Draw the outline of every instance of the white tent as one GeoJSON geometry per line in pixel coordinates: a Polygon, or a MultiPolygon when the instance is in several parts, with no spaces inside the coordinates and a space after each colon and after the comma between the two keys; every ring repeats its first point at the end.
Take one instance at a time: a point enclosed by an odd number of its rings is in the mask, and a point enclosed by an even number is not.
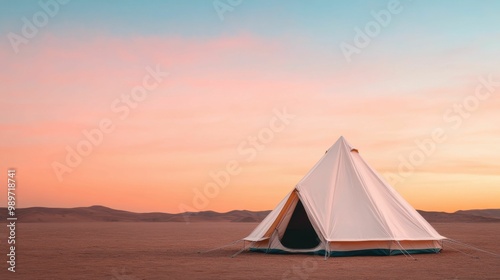
{"type": "Polygon", "coordinates": [[[271,253],[313,253],[337,256],[362,255],[391,255],[407,253],[421,253],[440,252],[444,238],[379,175],[362,159],[357,150],[348,144],[344,138],[341,138],[327,151],[319,161],[295,187],[259,225],[243,240],[251,242],[250,250],[271,253]]]}

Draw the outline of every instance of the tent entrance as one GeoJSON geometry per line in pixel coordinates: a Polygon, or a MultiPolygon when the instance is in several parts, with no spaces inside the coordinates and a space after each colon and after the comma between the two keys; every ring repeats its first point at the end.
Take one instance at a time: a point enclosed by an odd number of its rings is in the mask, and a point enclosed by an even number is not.
{"type": "Polygon", "coordinates": [[[303,205],[300,200],[297,203],[293,213],[287,226],[284,234],[280,241],[282,245],[288,248],[293,249],[307,249],[314,248],[318,246],[320,242],[319,238],[310,221],[307,215],[303,205]]]}

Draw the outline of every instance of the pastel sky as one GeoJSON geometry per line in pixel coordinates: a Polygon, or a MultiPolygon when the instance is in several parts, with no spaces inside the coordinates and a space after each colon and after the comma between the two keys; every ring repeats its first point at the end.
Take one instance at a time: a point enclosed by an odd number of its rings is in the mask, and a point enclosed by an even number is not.
{"type": "MultiPolygon", "coordinates": [[[[271,210],[295,185],[341,135],[417,209],[447,211],[477,208],[500,208],[500,22],[498,1],[92,1],[4,1],[0,3],[0,179],[6,182],[8,168],[16,168],[18,183],[18,206],[74,207],[96,205],[141,212],[170,212],[214,210],[221,212],[237,209],[271,210]],[[101,141],[90,142],[85,135],[98,129],[102,121],[112,123],[112,132],[102,132],[101,141]],[[426,143],[431,152],[409,172],[405,162],[421,154],[418,143],[426,143]],[[210,175],[228,171],[232,171],[227,185],[215,187],[216,180],[210,175]],[[137,99],[129,99],[143,87],[146,79],[150,88],[137,99]],[[342,47],[347,45],[357,49],[347,57],[342,47]],[[67,150],[87,153],[78,160],[67,150]],[[440,141],[430,141],[434,131],[440,132],[440,141]]],[[[6,197],[3,193],[0,206],[6,206],[6,197]]]]}

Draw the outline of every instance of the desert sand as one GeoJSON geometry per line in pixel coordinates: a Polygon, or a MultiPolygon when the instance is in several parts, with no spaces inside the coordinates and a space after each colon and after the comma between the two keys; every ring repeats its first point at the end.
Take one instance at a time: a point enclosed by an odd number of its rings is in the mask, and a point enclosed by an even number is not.
{"type": "MultiPolygon", "coordinates": [[[[126,280],[149,279],[339,279],[374,279],[500,279],[500,258],[454,245],[472,256],[459,252],[446,245],[441,254],[414,255],[415,260],[406,256],[330,258],[326,260],[321,256],[299,255],[279,255],[245,252],[234,258],[229,257],[241,248],[241,243],[208,253],[197,253],[231,243],[245,236],[255,227],[256,223],[155,223],[31,223],[18,225],[17,264],[15,273],[8,272],[6,262],[6,230],[1,231],[2,268],[0,272],[0,279],[111,279],[126,280]]],[[[435,227],[442,235],[495,252],[500,253],[500,223],[434,223],[435,227]]]]}

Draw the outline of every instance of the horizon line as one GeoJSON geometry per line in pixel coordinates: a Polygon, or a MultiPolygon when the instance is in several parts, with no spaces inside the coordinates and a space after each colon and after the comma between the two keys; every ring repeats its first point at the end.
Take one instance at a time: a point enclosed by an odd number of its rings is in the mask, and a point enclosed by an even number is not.
{"type": "MultiPolygon", "coordinates": [[[[261,212],[271,211],[274,209],[262,210],[255,210],[239,209],[235,209],[224,212],[220,212],[213,210],[206,210],[195,212],[186,211],[186,212],[173,213],[156,211],[148,212],[138,212],[130,210],[121,209],[113,208],[108,206],[102,205],[91,205],[87,206],[63,207],[57,207],[39,206],[35,206],[16,208],[16,210],[34,208],[62,209],[88,208],[97,207],[101,207],[109,209],[118,211],[122,211],[139,214],[157,213],[177,215],[177,214],[194,213],[200,213],[211,212],[223,214],[235,211],[261,212]]],[[[483,208],[461,209],[452,212],[433,210],[425,210],[413,208],[418,211],[431,212],[447,213],[452,214],[461,211],[487,210],[500,210],[500,208],[483,208]]],[[[9,206],[0,206],[0,209],[5,209],[9,206]]]]}

